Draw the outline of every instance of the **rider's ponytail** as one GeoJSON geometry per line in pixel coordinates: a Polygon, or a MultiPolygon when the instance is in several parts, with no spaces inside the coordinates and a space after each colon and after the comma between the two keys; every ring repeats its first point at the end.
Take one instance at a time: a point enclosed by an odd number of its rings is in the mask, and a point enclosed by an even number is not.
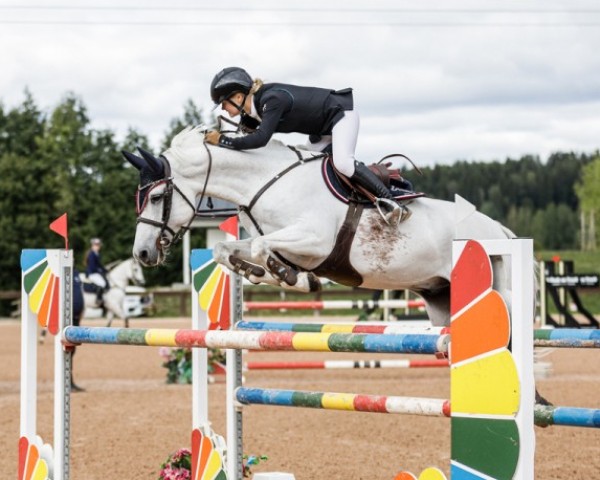
{"type": "Polygon", "coordinates": [[[253,84],[251,88],[249,93],[252,95],[256,93],[264,84],[263,80],[256,78],[255,80],[254,78],[253,84]]]}

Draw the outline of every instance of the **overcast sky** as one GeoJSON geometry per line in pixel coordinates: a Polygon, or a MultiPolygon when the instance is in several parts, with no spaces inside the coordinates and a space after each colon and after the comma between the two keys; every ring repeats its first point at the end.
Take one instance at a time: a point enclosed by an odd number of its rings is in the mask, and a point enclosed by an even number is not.
{"type": "MultiPolygon", "coordinates": [[[[216,72],[226,66],[237,65],[246,68],[251,75],[270,81],[335,88],[353,87],[362,125],[356,154],[363,161],[376,160],[389,152],[405,153],[422,166],[452,162],[458,159],[496,160],[538,153],[544,160],[552,151],[592,152],[600,147],[600,4],[597,0],[481,1],[432,0],[398,1],[283,1],[100,0],[84,2],[70,0],[0,1],[0,99],[7,109],[22,103],[24,88],[29,87],[38,105],[48,112],[70,91],[82,97],[95,128],[110,128],[121,137],[129,125],[148,135],[156,149],[171,119],[182,114],[185,101],[190,98],[207,109],[211,108],[208,85],[216,72]]],[[[283,136],[290,144],[303,142],[303,136],[283,136]]]]}

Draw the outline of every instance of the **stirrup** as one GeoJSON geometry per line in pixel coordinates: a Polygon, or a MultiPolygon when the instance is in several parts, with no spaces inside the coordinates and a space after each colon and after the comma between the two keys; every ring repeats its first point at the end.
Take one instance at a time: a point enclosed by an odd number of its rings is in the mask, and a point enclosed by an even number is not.
{"type": "Polygon", "coordinates": [[[375,205],[379,213],[387,224],[391,226],[396,226],[401,220],[402,214],[402,210],[400,206],[395,202],[391,200],[383,198],[376,198],[375,205]]]}

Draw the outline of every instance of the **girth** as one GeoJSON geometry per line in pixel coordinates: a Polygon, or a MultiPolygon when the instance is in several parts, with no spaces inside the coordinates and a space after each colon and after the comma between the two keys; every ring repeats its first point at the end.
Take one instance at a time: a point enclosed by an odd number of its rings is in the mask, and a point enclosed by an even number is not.
{"type": "Polygon", "coordinates": [[[364,208],[363,204],[351,201],[348,208],[344,222],[337,235],[335,244],[329,256],[318,266],[312,271],[315,275],[325,277],[344,285],[356,287],[362,284],[363,280],[362,276],[352,265],[350,261],[350,251],[362,213],[364,208]]]}

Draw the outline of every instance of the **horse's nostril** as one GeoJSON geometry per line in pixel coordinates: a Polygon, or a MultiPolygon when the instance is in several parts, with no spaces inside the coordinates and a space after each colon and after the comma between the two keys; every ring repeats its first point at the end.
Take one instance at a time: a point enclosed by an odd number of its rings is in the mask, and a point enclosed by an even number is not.
{"type": "Polygon", "coordinates": [[[142,261],[144,261],[148,259],[149,255],[147,250],[142,250],[139,255],[139,259],[142,261]]]}

